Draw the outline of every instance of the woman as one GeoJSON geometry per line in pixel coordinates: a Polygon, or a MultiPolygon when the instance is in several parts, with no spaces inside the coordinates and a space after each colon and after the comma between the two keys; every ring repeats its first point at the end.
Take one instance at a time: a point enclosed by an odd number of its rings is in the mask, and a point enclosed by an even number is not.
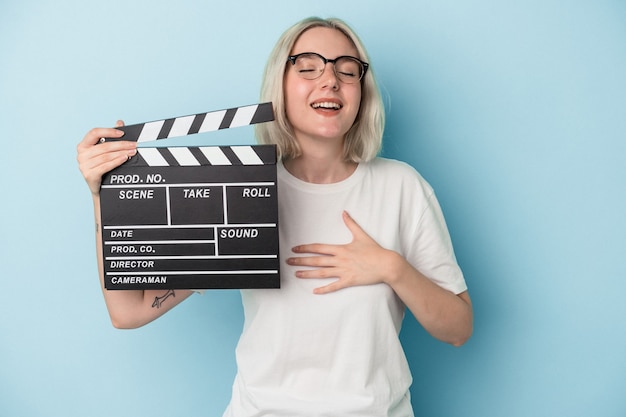
{"type": "MultiPolygon", "coordinates": [[[[279,229],[281,265],[281,289],[241,290],[246,322],[236,351],[238,368],[231,401],[225,416],[413,416],[409,395],[411,376],[398,336],[406,306],[432,337],[460,347],[472,333],[472,308],[464,278],[457,264],[441,211],[430,186],[409,165],[375,157],[380,147],[384,122],[383,105],[364,48],[356,35],[342,20],[310,18],[297,23],[282,35],[269,58],[261,95],[262,100],[274,102],[277,121],[256,127],[259,142],[278,144],[279,229]]],[[[99,189],[101,176],[136,153],[135,142],[111,142],[96,146],[99,137],[122,136],[118,130],[100,128],[91,130],[78,146],[79,166],[93,194],[95,217],[99,221],[99,189]]],[[[150,322],[189,296],[192,291],[178,291],[157,309],[151,305],[164,291],[102,291],[115,327],[136,327],[150,322]]],[[[97,232],[100,278],[102,283],[101,240],[97,232]]]]}

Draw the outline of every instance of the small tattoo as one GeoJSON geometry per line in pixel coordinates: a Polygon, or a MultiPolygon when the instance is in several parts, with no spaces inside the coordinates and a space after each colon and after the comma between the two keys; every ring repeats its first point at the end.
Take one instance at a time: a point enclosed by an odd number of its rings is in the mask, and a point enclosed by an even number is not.
{"type": "Polygon", "coordinates": [[[100,227],[99,223],[96,223],[95,225],[95,229],[96,233],[99,233],[100,231],[100,227]]]}
{"type": "Polygon", "coordinates": [[[163,296],[159,297],[155,297],[155,299],[152,305],[153,308],[160,308],[164,301],[171,296],[175,298],[175,291],[171,289],[170,288],[163,296]]]}

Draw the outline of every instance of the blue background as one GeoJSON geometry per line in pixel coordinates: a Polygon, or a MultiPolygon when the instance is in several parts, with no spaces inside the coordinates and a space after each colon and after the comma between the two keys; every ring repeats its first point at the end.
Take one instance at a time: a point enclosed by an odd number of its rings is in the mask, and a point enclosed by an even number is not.
{"type": "MultiPolygon", "coordinates": [[[[413,396],[417,416],[626,416],[626,218],[626,3],[618,0],[580,1],[361,1],[272,2],[4,0],[0,6],[0,120],[3,149],[0,153],[0,416],[219,416],[227,403],[235,370],[234,349],[242,323],[240,297],[237,291],[217,291],[193,297],[153,324],[134,331],[114,330],[109,322],[96,277],[91,200],[75,160],[75,146],[92,126],[111,126],[118,118],[134,123],[256,103],[264,62],[279,34],[305,15],[339,16],[351,23],[364,40],[385,96],[388,115],[384,154],[413,164],[437,190],[475,305],[475,335],[459,350],[431,339],[408,315],[401,334],[414,375],[413,396]]],[[[254,131],[248,127],[193,138],[193,143],[251,143],[254,131]]]]}

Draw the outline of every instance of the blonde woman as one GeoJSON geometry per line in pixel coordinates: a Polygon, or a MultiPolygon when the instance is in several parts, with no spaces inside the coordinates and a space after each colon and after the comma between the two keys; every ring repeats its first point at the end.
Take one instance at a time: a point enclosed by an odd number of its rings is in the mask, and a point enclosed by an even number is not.
{"type": "MultiPolygon", "coordinates": [[[[414,169],[403,163],[378,157],[384,126],[384,110],[367,54],[357,35],[342,20],[307,18],[288,29],[281,37],[268,59],[260,99],[275,103],[276,122],[256,126],[259,143],[277,144],[279,155],[278,171],[281,289],[241,290],[246,322],[236,351],[238,371],[233,386],[232,399],[224,415],[228,417],[272,416],[413,416],[409,393],[412,377],[398,336],[406,307],[433,337],[458,347],[472,335],[472,307],[464,278],[455,258],[447,228],[433,190],[414,169]]],[[[95,215],[99,220],[99,189],[101,176],[136,153],[136,143],[121,141],[95,146],[100,137],[120,135],[116,129],[97,128],[89,132],[78,146],[78,163],[93,195],[95,215]]],[[[177,289],[175,296],[166,298],[159,309],[153,307],[154,299],[163,295],[163,291],[103,291],[106,304],[115,327],[137,327],[152,321],[193,293],[177,289]]],[[[99,259],[101,283],[103,261],[99,259]]]]}

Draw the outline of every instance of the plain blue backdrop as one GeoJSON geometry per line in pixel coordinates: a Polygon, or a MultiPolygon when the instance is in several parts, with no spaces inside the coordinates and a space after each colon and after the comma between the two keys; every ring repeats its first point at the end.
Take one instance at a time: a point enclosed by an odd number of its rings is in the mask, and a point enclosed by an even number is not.
{"type": "MultiPolygon", "coordinates": [[[[133,123],[256,103],[265,60],[281,31],[306,15],[339,16],[353,25],[365,41],[389,111],[383,154],[413,164],[437,190],[475,306],[475,335],[458,350],[431,339],[408,314],[401,335],[414,375],[412,393],[416,415],[429,417],[626,416],[626,167],[626,5],[623,1],[487,0],[395,1],[247,1],[3,0],[0,6],[0,120],[3,149],[0,154],[0,416],[77,416],[219,416],[227,403],[235,370],[234,350],[243,320],[238,291],[215,291],[193,297],[159,320],[137,331],[114,330],[110,324],[96,277],[93,216],[89,192],[76,166],[75,146],[92,126],[112,126],[118,118],[133,123]]],[[[252,143],[251,127],[194,137],[194,143],[252,143]]]]}

